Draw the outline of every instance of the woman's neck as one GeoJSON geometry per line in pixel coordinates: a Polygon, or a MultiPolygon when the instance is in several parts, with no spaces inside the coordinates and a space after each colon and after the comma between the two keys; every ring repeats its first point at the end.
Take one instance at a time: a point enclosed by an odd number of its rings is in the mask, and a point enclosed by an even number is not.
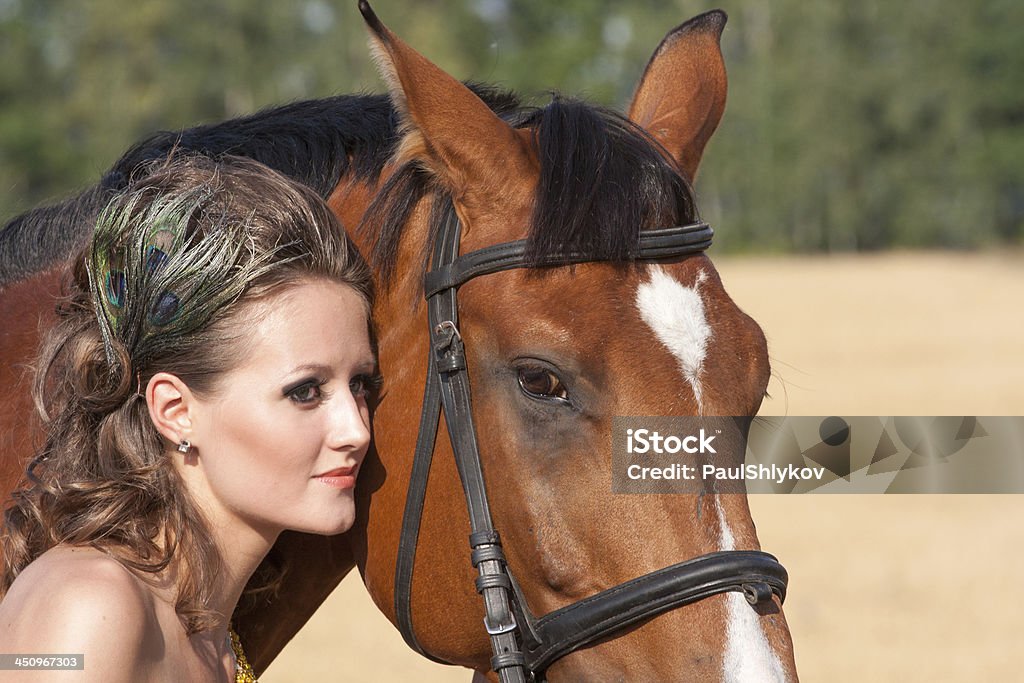
{"type": "MultiPolygon", "coordinates": [[[[280,532],[261,532],[237,521],[233,523],[223,520],[216,524],[210,519],[209,532],[219,555],[220,567],[213,578],[210,592],[211,600],[205,607],[212,612],[213,624],[199,633],[212,642],[219,642],[225,639],[236,607],[249,580],[272,546],[280,532]]],[[[173,608],[177,601],[181,586],[180,565],[173,561],[166,569],[155,575],[139,576],[150,588],[158,598],[173,608]]]]}
{"type": "Polygon", "coordinates": [[[249,580],[271,548],[280,531],[261,531],[241,523],[225,523],[215,526],[211,524],[211,533],[221,556],[222,569],[215,580],[212,603],[209,607],[218,614],[216,626],[218,633],[226,633],[231,619],[241,596],[249,580]]]}

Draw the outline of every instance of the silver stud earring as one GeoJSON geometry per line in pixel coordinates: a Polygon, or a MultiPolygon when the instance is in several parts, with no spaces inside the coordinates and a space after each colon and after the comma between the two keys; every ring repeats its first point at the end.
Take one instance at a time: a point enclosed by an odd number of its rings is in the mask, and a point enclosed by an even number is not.
{"type": "Polygon", "coordinates": [[[182,439],[177,447],[177,451],[181,453],[188,453],[191,448],[191,444],[188,440],[182,439]]]}

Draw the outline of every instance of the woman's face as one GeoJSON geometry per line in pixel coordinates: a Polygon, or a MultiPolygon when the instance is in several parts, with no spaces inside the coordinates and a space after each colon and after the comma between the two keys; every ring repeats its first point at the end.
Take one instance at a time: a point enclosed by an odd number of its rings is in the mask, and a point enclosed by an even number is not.
{"type": "Polygon", "coordinates": [[[177,458],[180,472],[214,524],[233,524],[236,520],[270,537],[286,529],[330,535],[350,529],[355,517],[354,490],[358,470],[371,440],[367,396],[375,379],[376,365],[368,334],[366,304],[351,287],[323,280],[310,280],[291,287],[255,307],[249,348],[239,366],[219,378],[214,396],[206,399],[194,398],[190,409],[192,454],[177,458]]]}

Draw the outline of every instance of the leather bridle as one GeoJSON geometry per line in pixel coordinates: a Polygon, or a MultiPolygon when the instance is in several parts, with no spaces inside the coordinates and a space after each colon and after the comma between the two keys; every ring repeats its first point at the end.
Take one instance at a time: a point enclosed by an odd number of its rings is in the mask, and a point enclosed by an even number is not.
{"type": "MultiPolygon", "coordinates": [[[[660,569],[606,590],[538,618],[533,615],[507,563],[489,509],[472,412],[464,341],[458,328],[457,288],[472,278],[504,270],[542,265],[566,265],[594,261],[584,254],[569,252],[553,255],[537,264],[526,261],[526,244],[523,240],[499,244],[459,256],[461,224],[450,205],[432,253],[431,267],[424,280],[431,348],[419,431],[405,508],[395,572],[395,607],[398,626],[406,642],[419,653],[438,662],[418,644],[412,623],[411,596],[415,555],[430,466],[442,406],[469,513],[471,560],[478,573],[475,586],[485,602],[484,624],[492,645],[491,665],[503,683],[541,680],[547,667],[561,657],[585,645],[668,610],[726,591],[741,591],[752,606],[771,599],[774,594],[784,601],[788,579],[787,571],[772,555],[759,551],[730,551],[714,552],[660,569]]],[[[711,244],[713,230],[705,223],[642,231],[634,259],[658,259],[704,252],[711,244]]]]}

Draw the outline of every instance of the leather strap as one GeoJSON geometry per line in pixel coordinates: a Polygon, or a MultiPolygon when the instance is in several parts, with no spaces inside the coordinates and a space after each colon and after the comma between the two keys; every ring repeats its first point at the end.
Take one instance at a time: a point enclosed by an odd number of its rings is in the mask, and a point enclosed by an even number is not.
{"type": "MultiPolygon", "coordinates": [[[[494,656],[491,663],[503,683],[525,683],[525,659],[518,646],[509,596],[511,586],[505,573],[505,562],[498,535],[491,520],[472,420],[464,347],[459,333],[455,289],[435,293],[427,299],[431,346],[421,419],[404,513],[395,574],[396,621],[406,643],[416,651],[435,661],[446,663],[423,650],[415,635],[411,606],[411,593],[417,543],[440,411],[444,407],[448,429],[468,506],[472,532],[470,538],[473,565],[478,569],[477,587],[485,602],[485,626],[491,637],[494,656]]],[[[442,228],[432,260],[432,269],[444,267],[457,257],[460,225],[452,210],[442,228]]]]}
{"type": "MultiPolygon", "coordinates": [[[[431,340],[437,366],[445,419],[468,508],[471,530],[470,539],[471,559],[478,572],[476,587],[484,599],[485,627],[490,638],[494,654],[490,667],[497,672],[502,683],[525,683],[525,657],[519,649],[515,620],[512,615],[510,595],[511,591],[499,536],[493,525],[488,502],[471,409],[471,401],[464,345],[458,329],[458,315],[455,288],[447,288],[428,297],[428,316],[431,326],[431,340]]],[[[436,252],[437,267],[443,268],[458,258],[459,235],[461,228],[454,211],[450,211],[438,240],[436,252]]]]}
{"type": "Polygon", "coordinates": [[[701,600],[715,594],[731,591],[742,591],[752,605],[776,595],[784,602],[789,574],[772,555],[758,551],[724,551],[705,555],[658,570],[601,592],[541,617],[535,624],[542,645],[526,649],[527,664],[532,671],[542,671],[559,658],[587,644],[618,631],[632,624],[680,606],[701,600]]]}
{"type": "Polygon", "coordinates": [[[416,652],[436,662],[446,664],[444,660],[435,657],[424,650],[416,638],[412,620],[411,601],[412,582],[418,538],[430,467],[432,460],[441,408],[439,384],[437,380],[434,354],[430,354],[418,435],[405,504],[396,565],[394,584],[394,598],[398,628],[406,643],[416,652]]]}
{"type": "MultiPolygon", "coordinates": [[[[460,286],[469,280],[482,275],[531,265],[544,266],[558,266],[585,263],[595,261],[593,257],[573,251],[549,254],[536,264],[528,264],[526,258],[527,240],[518,240],[480,249],[456,258],[449,264],[433,268],[424,277],[425,294],[428,299],[439,292],[460,286]]],[[[713,229],[704,222],[689,225],[642,231],[639,236],[639,248],[629,256],[633,259],[656,259],[702,252],[710,246],[713,236],[713,229]]]]}

